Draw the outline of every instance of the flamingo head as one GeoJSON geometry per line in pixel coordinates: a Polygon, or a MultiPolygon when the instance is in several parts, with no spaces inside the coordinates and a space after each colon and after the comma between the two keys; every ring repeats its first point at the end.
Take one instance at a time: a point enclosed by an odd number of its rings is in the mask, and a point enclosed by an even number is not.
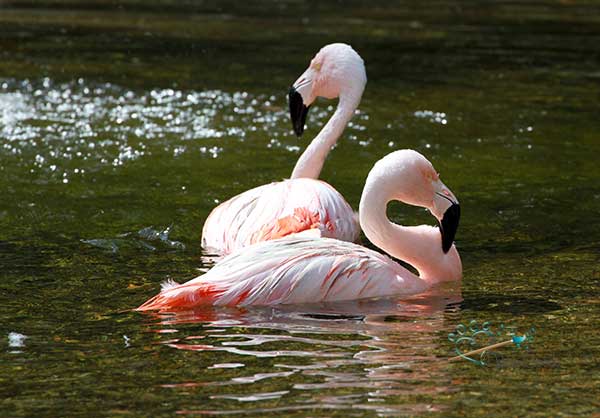
{"type": "Polygon", "coordinates": [[[311,61],[310,65],[291,87],[288,95],[290,112],[294,131],[297,136],[301,136],[303,132],[308,109],[317,97],[322,97],[330,99],[346,96],[356,96],[359,101],[366,84],[366,72],[363,60],[351,46],[342,43],[328,44],[320,50],[311,61]]]}
{"type": "Polygon", "coordinates": [[[439,227],[441,233],[442,249],[444,253],[448,252],[452,246],[460,220],[460,206],[458,200],[452,192],[440,179],[438,174],[431,163],[421,154],[413,150],[400,150],[389,154],[376,164],[378,177],[387,177],[389,181],[384,182],[388,194],[392,199],[397,200],[413,205],[427,208],[438,221],[439,227]]]}

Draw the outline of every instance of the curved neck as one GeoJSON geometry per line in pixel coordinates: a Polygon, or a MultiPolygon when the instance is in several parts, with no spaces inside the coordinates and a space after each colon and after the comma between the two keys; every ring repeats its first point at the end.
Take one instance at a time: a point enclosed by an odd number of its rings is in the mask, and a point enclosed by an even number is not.
{"type": "Polygon", "coordinates": [[[319,133],[312,141],[297,161],[292,173],[291,178],[307,178],[318,179],[325,160],[329,152],[343,132],[346,126],[352,117],[361,99],[362,90],[357,94],[350,94],[340,95],[339,102],[336,111],[319,133]]]}
{"type": "Polygon", "coordinates": [[[395,224],[388,219],[386,212],[388,203],[392,200],[391,194],[386,192],[385,188],[378,188],[376,182],[367,182],[361,198],[359,210],[360,224],[368,239],[375,245],[394,257],[410,264],[418,271],[420,279],[427,281],[431,284],[442,281],[460,279],[462,275],[462,268],[459,255],[456,249],[453,245],[448,253],[443,252],[441,246],[441,236],[438,228],[425,225],[407,227],[395,224]]]}

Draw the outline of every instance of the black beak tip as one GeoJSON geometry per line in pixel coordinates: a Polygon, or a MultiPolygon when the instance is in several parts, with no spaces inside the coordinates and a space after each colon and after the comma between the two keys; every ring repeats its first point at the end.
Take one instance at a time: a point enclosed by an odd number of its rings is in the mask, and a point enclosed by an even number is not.
{"type": "Polygon", "coordinates": [[[460,218],[460,208],[459,204],[455,203],[450,206],[446,211],[440,224],[440,228],[442,239],[442,249],[444,253],[447,253],[453,245],[460,218]]]}
{"type": "Polygon", "coordinates": [[[293,129],[295,134],[299,137],[303,134],[306,118],[308,111],[309,107],[305,106],[302,97],[298,91],[292,86],[288,92],[289,104],[290,117],[291,117],[293,129]]]}

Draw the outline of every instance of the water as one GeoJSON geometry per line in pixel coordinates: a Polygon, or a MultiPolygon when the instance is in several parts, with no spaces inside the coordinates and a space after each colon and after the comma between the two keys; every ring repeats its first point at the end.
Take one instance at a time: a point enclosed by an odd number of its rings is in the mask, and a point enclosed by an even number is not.
{"type": "MultiPolygon", "coordinates": [[[[600,234],[599,101],[600,11],[595,3],[433,3],[421,6],[385,3],[332,5],[268,2],[240,4],[171,2],[35,2],[13,1],[0,6],[0,267],[0,416],[160,416],[212,414],[291,416],[523,416],[590,416],[600,409],[599,324],[600,234]],[[141,315],[128,311],[156,293],[164,279],[186,280],[212,264],[199,247],[201,224],[216,203],[248,188],[288,176],[299,153],[332,113],[335,103],[320,100],[309,114],[308,129],[300,141],[292,135],[284,94],[319,47],[334,40],[351,43],[365,59],[369,80],[359,111],[325,165],[322,177],[336,187],[356,209],[365,176],[374,162],[390,150],[413,147],[428,156],[462,203],[463,213],[457,239],[465,270],[462,285],[440,288],[419,297],[329,305],[234,309],[201,309],[176,315],[141,315]],[[458,324],[475,320],[524,330],[537,328],[530,350],[502,349],[503,357],[483,368],[466,362],[448,363],[454,346],[446,338],[458,324]]],[[[433,221],[424,211],[395,204],[388,211],[393,220],[407,225],[433,221]]]]}

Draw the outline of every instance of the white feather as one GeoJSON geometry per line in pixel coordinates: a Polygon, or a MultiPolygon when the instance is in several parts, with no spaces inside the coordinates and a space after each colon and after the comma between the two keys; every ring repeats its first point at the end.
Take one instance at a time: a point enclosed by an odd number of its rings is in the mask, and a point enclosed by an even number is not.
{"type": "Polygon", "coordinates": [[[178,283],[172,279],[169,279],[161,283],[161,292],[165,292],[175,287],[179,286],[179,283],[178,283]]]}

